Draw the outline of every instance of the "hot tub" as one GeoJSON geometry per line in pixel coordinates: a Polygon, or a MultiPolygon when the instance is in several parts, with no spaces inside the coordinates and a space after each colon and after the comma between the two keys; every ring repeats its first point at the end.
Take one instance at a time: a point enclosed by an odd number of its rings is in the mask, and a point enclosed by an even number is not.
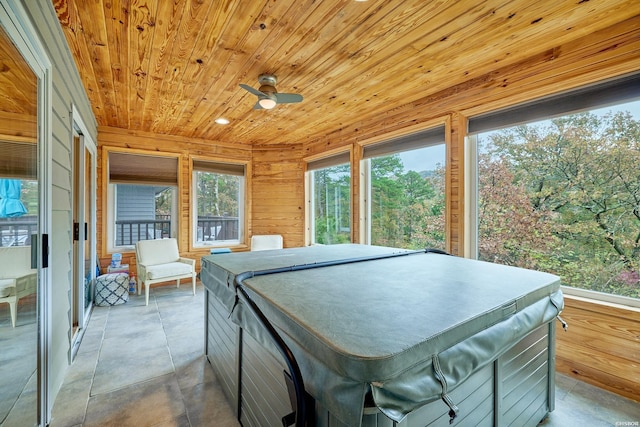
{"type": "Polygon", "coordinates": [[[287,370],[283,358],[245,299],[236,296],[237,276],[244,277],[240,284],[294,354],[311,401],[311,424],[324,426],[393,425],[502,425],[535,426],[554,406],[554,319],[563,307],[559,278],[550,274],[444,255],[362,245],[339,245],[214,255],[202,259],[201,278],[207,290],[207,355],[243,426],[282,425],[282,418],[292,411],[283,372],[287,370]]]}

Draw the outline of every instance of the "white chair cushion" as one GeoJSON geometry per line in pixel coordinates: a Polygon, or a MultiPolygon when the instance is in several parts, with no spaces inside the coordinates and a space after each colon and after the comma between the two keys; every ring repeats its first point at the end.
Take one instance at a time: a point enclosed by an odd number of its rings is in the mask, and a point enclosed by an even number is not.
{"type": "Polygon", "coordinates": [[[255,251],[275,249],[283,249],[283,239],[281,235],[254,235],[251,239],[251,251],[255,251]]]}
{"type": "Polygon", "coordinates": [[[6,297],[10,295],[15,287],[15,280],[13,279],[0,279],[0,298],[6,297]]]}
{"type": "Polygon", "coordinates": [[[180,258],[177,242],[176,238],[168,238],[170,239],[142,240],[137,242],[138,248],[139,248],[137,252],[139,258],[137,262],[142,265],[149,266],[174,262],[180,258]]]}
{"type": "Polygon", "coordinates": [[[19,246],[17,247],[0,247],[0,279],[11,278],[16,278],[36,272],[36,270],[31,268],[31,246],[19,246]]]}
{"type": "Polygon", "coordinates": [[[154,280],[172,276],[187,275],[192,273],[191,265],[185,263],[179,262],[171,262],[164,264],[147,266],[147,275],[148,279],[154,280]]]}

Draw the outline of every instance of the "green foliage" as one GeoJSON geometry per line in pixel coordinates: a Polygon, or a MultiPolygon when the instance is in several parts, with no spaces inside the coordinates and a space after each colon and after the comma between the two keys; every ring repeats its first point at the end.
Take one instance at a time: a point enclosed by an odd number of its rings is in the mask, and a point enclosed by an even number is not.
{"type": "Polygon", "coordinates": [[[199,217],[205,217],[226,216],[235,217],[239,216],[239,192],[240,180],[238,176],[200,171],[196,173],[197,184],[197,196],[198,200],[197,207],[199,217]]]}
{"type": "Polygon", "coordinates": [[[565,285],[628,296],[640,297],[640,282],[636,280],[640,264],[640,123],[627,112],[602,116],[586,113],[563,117],[541,124],[514,127],[490,135],[479,163],[479,246],[481,259],[552,272],[560,275],[565,285]]]}
{"type": "Polygon", "coordinates": [[[429,247],[444,249],[445,236],[444,217],[444,168],[439,168],[435,172],[424,177],[416,171],[406,171],[398,154],[375,158],[371,160],[371,243],[376,245],[414,249],[429,247]]]}
{"type": "MultiPolygon", "coordinates": [[[[371,160],[371,228],[372,244],[415,249],[429,247],[444,248],[444,170],[441,168],[425,177],[414,171],[405,171],[401,159],[396,155],[375,158],[371,160]]],[[[341,165],[314,171],[314,218],[315,242],[325,244],[346,243],[350,241],[351,222],[350,175],[350,165],[341,165]]]]}
{"type": "Polygon", "coordinates": [[[168,187],[156,194],[155,199],[155,212],[157,218],[162,216],[167,217],[171,217],[172,201],[172,187],[168,187]]]}
{"type": "Polygon", "coordinates": [[[314,186],[314,218],[315,242],[322,244],[332,244],[347,243],[351,241],[351,202],[350,195],[351,191],[350,164],[346,164],[317,170],[313,172],[314,186]]]}
{"type": "Polygon", "coordinates": [[[39,199],[38,188],[38,181],[26,180],[22,180],[21,183],[22,184],[21,191],[21,200],[23,204],[27,210],[27,215],[38,215],[39,211],[38,208],[39,204],[38,197],[39,199]]]}

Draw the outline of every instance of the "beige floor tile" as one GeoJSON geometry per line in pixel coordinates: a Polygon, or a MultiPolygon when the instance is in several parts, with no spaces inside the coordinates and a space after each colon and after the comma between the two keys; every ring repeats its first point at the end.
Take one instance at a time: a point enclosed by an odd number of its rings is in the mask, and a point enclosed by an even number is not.
{"type": "Polygon", "coordinates": [[[174,374],[163,375],[152,380],[134,385],[108,393],[92,396],[89,400],[86,417],[83,425],[87,427],[120,426],[134,426],[139,427],[156,425],[169,422],[178,419],[186,412],[181,392],[174,374]]]}

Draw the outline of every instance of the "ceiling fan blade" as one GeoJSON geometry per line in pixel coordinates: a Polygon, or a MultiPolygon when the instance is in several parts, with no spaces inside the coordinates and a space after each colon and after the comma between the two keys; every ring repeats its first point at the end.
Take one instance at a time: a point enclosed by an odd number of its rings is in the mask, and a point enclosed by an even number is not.
{"type": "Polygon", "coordinates": [[[277,103],[279,104],[284,103],[297,103],[302,101],[303,100],[303,96],[299,94],[285,93],[277,93],[273,95],[275,95],[277,99],[277,103]]]}
{"type": "Polygon", "coordinates": [[[264,108],[258,103],[260,102],[256,102],[256,103],[253,108],[253,109],[257,110],[262,109],[264,108]]]}
{"type": "Polygon", "coordinates": [[[239,86],[244,89],[253,94],[260,97],[263,96],[265,96],[265,94],[258,90],[250,86],[244,84],[240,84],[239,86]]]}

